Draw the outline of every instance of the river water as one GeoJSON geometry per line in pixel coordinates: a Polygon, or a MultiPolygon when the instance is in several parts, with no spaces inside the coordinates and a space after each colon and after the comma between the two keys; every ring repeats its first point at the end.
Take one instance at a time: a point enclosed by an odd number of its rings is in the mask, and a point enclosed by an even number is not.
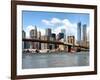
{"type": "Polygon", "coordinates": [[[42,54],[41,52],[41,54],[37,53],[36,54],[32,53],[25,53],[27,54],[23,53],[22,56],[22,69],[26,69],[41,68],[50,68],[61,67],[65,67],[80,66],[88,66],[89,64],[89,52],[84,52],[70,53],[60,52],[62,53],[46,53],[42,54]]]}

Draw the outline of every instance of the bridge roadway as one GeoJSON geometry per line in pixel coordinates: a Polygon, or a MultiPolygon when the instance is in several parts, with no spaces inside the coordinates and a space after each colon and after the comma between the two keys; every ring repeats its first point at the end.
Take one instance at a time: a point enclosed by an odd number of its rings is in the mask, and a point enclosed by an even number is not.
{"type": "Polygon", "coordinates": [[[22,41],[29,42],[34,42],[47,43],[56,44],[69,46],[79,47],[87,49],[90,49],[88,47],[84,46],[75,45],[68,43],[66,43],[58,41],[54,41],[46,40],[34,39],[22,39],[22,41]]]}

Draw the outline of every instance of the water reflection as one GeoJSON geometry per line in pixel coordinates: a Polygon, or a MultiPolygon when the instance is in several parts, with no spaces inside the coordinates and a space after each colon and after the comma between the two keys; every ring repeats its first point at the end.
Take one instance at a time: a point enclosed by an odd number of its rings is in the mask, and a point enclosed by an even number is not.
{"type": "Polygon", "coordinates": [[[22,68],[24,69],[39,68],[44,68],[59,67],[64,67],[79,66],[88,66],[89,64],[89,52],[84,52],[72,53],[74,54],[70,53],[66,53],[62,52],[63,53],[49,54],[51,53],[43,54],[33,54],[29,53],[25,54],[23,52],[22,61],[22,68]]]}

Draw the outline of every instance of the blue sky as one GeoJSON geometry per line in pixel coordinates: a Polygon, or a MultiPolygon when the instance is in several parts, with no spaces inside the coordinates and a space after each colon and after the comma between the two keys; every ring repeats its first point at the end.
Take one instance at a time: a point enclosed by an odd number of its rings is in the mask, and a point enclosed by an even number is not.
{"type": "Polygon", "coordinates": [[[30,25],[35,25],[39,27],[45,28],[48,27],[48,26],[42,23],[43,18],[44,19],[49,20],[52,18],[57,18],[62,19],[62,20],[67,18],[71,23],[78,23],[80,20],[82,23],[83,24],[87,24],[88,27],[89,23],[89,15],[87,14],[83,14],[75,13],[77,14],[73,13],[69,13],[55,12],[47,12],[33,11],[23,11],[22,15],[23,13],[23,27],[26,27],[30,25]]]}
{"type": "Polygon", "coordinates": [[[36,25],[40,31],[44,32],[43,31],[46,29],[44,28],[48,28],[48,27],[52,29],[54,33],[55,32],[56,33],[60,31],[60,29],[66,28],[66,34],[71,34],[76,36],[77,30],[76,32],[77,28],[77,23],[80,22],[81,22],[82,25],[86,24],[88,28],[89,26],[89,14],[83,13],[84,14],[80,13],[82,14],[78,13],[69,13],[65,12],[67,13],[61,12],[46,12],[40,11],[42,12],[38,11],[23,11],[22,13],[23,17],[22,15],[23,24],[22,22],[23,26],[23,29],[28,33],[27,31],[36,25]]]}

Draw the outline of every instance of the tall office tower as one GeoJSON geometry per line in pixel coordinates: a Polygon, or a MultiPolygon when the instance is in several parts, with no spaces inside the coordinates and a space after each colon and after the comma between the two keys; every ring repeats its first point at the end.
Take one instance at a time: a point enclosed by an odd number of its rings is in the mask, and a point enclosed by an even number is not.
{"type": "MultiPolygon", "coordinates": [[[[45,35],[47,36],[47,40],[49,41],[51,38],[51,34],[52,32],[50,28],[47,28],[46,31],[45,35]]],[[[47,46],[47,49],[50,49],[50,44],[48,42],[47,46]]]]}
{"type": "Polygon", "coordinates": [[[41,32],[39,32],[41,31],[37,32],[37,38],[40,39],[41,39],[41,32]]]}
{"type": "Polygon", "coordinates": [[[34,33],[35,38],[37,38],[37,27],[35,25],[35,33],[34,31],[35,35],[34,33]]]}
{"type": "MultiPolygon", "coordinates": [[[[30,30],[30,38],[33,39],[37,39],[37,27],[35,25],[35,29],[30,30]]],[[[37,43],[38,42],[30,42],[30,48],[33,49],[37,49],[38,48],[37,43]]]]}
{"type": "Polygon", "coordinates": [[[85,23],[83,26],[83,32],[82,30],[83,36],[82,36],[83,38],[82,41],[83,39],[82,44],[84,46],[88,46],[87,43],[88,45],[87,40],[87,25],[85,23]]]}
{"type": "Polygon", "coordinates": [[[36,39],[37,37],[37,29],[35,25],[35,29],[30,30],[30,38],[31,38],[34,39],[32,38],[36,39]]]}
{"type": "Polygon", "coordinates": [[[22,38],[25,38],[26,36],[26,34],[24,30],[22,30],[22,38]]]}
{"type": "MultiPolygon", "coordinates": [[[[53,33],[51,35],[51,41],[56,41],[56,35],[57,34],[53,33]]],[[[55,49],[56,48],[56,44],[50,44],[50,49],[55,49]]]]}
{"type": "MultiPolygon", "coordinates": [[[[41,43],[41,47],[42,51],[43,49],[47,49],[47,43],[41,43]]],[[[41,35],[41,40],[43,40],[47,41],[47,36],[43,35],[42,37],[41,35]]]]}
{"type": "Polygon", "coordinates": [[[35,38],[35,30],[33,29],[31,30],[30,31],[30,37],[31,39],[35,38]]]}
{"type": "Polygon", "coordinates": [[[77,39],[79,46],[81,43],[81,23],[80,21],[77,25],[77,39]]]}
{"type": "MultiPolygon", "coordinates": [[[[41,37],[41,32],[39,30],[37,33],[37,39],[39,39],[40,41],[41,37]]],[[[41,43],[39,42],[37,42],[37,49],[41,49],[41,43]]]]}
{"type": "Polygon", "coordinates": [[[64,42],[66,42],[66,30],[65,29],[61,29],[61,33],[65,34],[64,35],[64,42]]]}
{"type": "Polygon", "coordinates": [[[53,41],[57,40],[56,39],[56,35],[57,34],[53,33],[51,35],[53,41]]]}
{"type": "Polygon", "coordinates": [[[85,23],[83,26],[83,41],[87,41],[87,32],[86,27],[87,27],[85,23]]]}
{"type": "MultiPolygon", "coordinates": [[[[24,30],[22,30],[22,39],[26,38],[26,34],[24,30]]],[[[25,45],[26,46],[24,41],[22,41],[22,49],[25,49],[25,45]]]]}
{"type": "Polygon", "coordinates": [[[49,37],[50,36],[51,36],[52,31],[50,30],[52,29],[48,28],[47,27],[45,35],[49,37]]]}
{"type": "Polygon", "coordinates": [[[64,38],[64,33],[62,33],[60,32],[57,36],[57,40],[65,39],[64,38]]]}

